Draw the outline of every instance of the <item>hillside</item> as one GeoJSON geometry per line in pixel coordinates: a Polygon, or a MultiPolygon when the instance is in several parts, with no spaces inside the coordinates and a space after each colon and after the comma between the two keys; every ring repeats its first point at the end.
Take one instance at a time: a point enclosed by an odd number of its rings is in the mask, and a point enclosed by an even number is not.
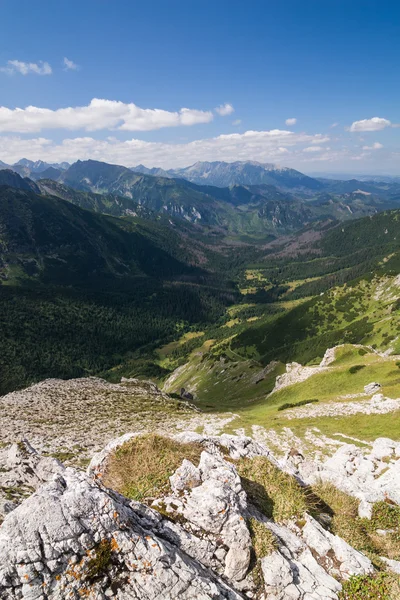
{"type": "Polygon", "coordinates": [[[399,211],[389,211],[370,217],[339,225],[326,231],[314,232],[314,239],[305,235],[282,241],[280,247],[271,244],[267,255],[256,264],[249,265],[238,281],[243,303],[228,308],[225,322],[174,348],[160,349],[159,364],[172,370],[165,388],[172,392],[185,387],[203,406],[228,407],[242,406],[243,401],[256,402],[272,390],[276,377],[284,372],[284,363],[319,364],[328,348],[344,343],[361,344],[386,353],[400,354],[400,289],[398,276],[400,272],[400,249],[398,231],[399,211]]]}
{"type": "Polygon", "coordinates": [[[194,323],[214,322],[224,312],[224,308],[237,294],[228,279],[207,269],[208,259],[212,265],[213,255],[208,250],[206,256],[193,242],[189,243],[169,225],[133,218],[121,220],[84,210],[66,201],[6,187],[0,187],[0,270],[1,274],[0,297],[0,389],[3,393],[44,377],[55,376],[69,377],[102,371],[118,364],[127,356],[132,357],[144,346],[173,338],[181,327],[184,331],[194,323]]]}
{"type": "Polygon", "coordinates": [[[0,186],[9,186],[14,188],[32,192],[39,193],[40,191],[37,185],[33,181],[28,178],[23,178],[15,172],[11,170],[7,169],[2,169],[0,172],[0,186]]]}

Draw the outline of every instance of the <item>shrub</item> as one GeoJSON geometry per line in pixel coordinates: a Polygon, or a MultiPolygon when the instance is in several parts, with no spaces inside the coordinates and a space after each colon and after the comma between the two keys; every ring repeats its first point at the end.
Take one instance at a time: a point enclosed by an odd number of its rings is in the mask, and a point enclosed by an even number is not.
{"type": "Polygon", "coordinates": [[[319,402],[319,400],[317,399],[307,399],[309,400],[305,400],[294,403],[285,403],[278,407],[278,411],[287,410],[285,409],[293,408],[309,404],[319,402]]]}
{"type": "Polygon", "coordinates": [[[354,374],[356,373],[366,367],[364,366],[366,365],[355,365],[349,368],[349,372],[350,374],[354,374]]]}

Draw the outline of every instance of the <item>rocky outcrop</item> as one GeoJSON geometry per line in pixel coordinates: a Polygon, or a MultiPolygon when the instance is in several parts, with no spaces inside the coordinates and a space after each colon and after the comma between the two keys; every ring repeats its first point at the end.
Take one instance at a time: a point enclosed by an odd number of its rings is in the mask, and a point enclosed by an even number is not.
{"type": "Polygon", "coordinates": [[[327,367],[323,366],[307,367],[295,362],[286,364],[286,373],[283,374],[276,377],[276,382],[274,388],[271,393],[275,392],[293,384],[302,382],[306,380],[316,374],[324,371],[327,367]]]}
{"type": "MultiPolygon", "coordinates": [[[[274,523],[250,503],[235,465],[235,460],[263,456],[273,460],[268,451],[250,438],[226,435],[210,437],[185,433],[174,439],[201,443],[204,449],[197,465],[185,459],[170,479],[171,491],[150,506],[126,498],[101,484],[103,471],[110,452],[132,437],[126,436],[115,441],[94,458],[86,474],[54,465],[44,471],[51,479],[8,515],[0,529],[0,600],[59,600],[63,598],[101,600],[109,598],[151,600],[190,600],[259,598],[281,600],[292,599],[337,600],[342,580],[354,574],[372,574],[373,568],[368,558],[325,529],[307,513],[302,522],[274,523]],[[275,548],[260,559],[260,573],[256,579],[252,570],[253,540],[247,523],[250,518],[267,528],[275,540],[275,548]]],[[[377,456],[384,451],[382,444],[374,449],[377,456]]]]}
{"type": "Polygon", "coordinates": [[[78,598],[83,597],[94,599],[119,598],[131,598],[143,600],[159,598],[172,599],[218,598],[237,599],[243,597],[175,545],[159,536],[150,529],[143,526],[140,518],[127,501],[90,480],[86,475],[67,469],[65,473],[44,486],[7,517],[0,531],[0,599],[78,598]]]}
{"type": "Polygon", "coordinates": [[[9,448],[0,452],[0,521],[20,503],[24,498],[28,496],[42,484],[47,481],[55,474],[63,471],[64,467],[59,461],[53,458],[41,456],[26,440],[21,442],[12,444],[9,448]]]}
{"type": "MultiPolygon", "coordinates": [[[[384,397],[383,394],[375,393],[371,399],[367,400],[348,402],[329,402],[316,405],[310,405],[285,411],[283,417],[289,420],[294,419],[308,418],[329,417],[348,416],[358,414],[385,414],[396,411],[400,409],[400,398],[394,399],[384,397]]],[[[369,384],[374,386],[380,384],[369,384]]]]}
{"type": "Polygon", "coordinates": [[[395,442],[387,438],[377,438],[371,448],[364,449],[352,444],[344,444],[329,458],[323,462],[311,461],[297,456],[295,461],[289,454],[286,458],[285,466],[305,483],[312,484],[321,481],[331,482],[336,487],[346,493],[357,498],[361,501],[359,511],[362,517],[370,517],[373,503],[383,500],[388,500],[400,505],[400,442],[395,442]]]}
{"type": "Polygon", "coordinates": [[[376,382],[372,382],[364,386],[364,392],[367,394],[376,394],[380,392],[381,388],[381,384],[380,384],[376,382]]]}

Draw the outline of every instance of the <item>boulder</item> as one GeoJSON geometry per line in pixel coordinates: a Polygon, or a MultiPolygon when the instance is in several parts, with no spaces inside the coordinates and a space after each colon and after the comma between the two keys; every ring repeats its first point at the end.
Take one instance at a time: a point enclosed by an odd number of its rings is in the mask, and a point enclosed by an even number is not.
{"type": "Polygon", "coordinates": [[[372,382],[364,386],[364,392],[369,395],[372,394],[376,394],[380,392],[381,388],[381,384],[380,384],[376,382],[372,382]]]}
{"type": "Polygon", "coordinates": [[[184,459],[181,465],[170,478],[170,482],[172,491],[176,493],[185,489],[191,489],[200,485],[201,485],[201,477],[199,469],[192,464],[188,459],[184,459]]]}

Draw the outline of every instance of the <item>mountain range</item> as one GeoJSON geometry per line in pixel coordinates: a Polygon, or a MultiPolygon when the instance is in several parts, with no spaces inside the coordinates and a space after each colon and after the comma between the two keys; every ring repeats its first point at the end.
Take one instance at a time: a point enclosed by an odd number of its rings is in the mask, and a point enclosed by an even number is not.
{"type": "Polygon", "coordinates": [[[274,185],[288,189],[301,188],[308,190],[315,190],[322,189],[323,185],[317,180],[307,176],[297,170],[272,164],[252,161],[238,161],[230,163],[219,161],[213,162],[198,162],[186,168],[174,169],[166,171],[156,168],[148,169],[142,165],[132,168],[133,171],[153,175],[185,179],[199,185],[203,184],[220,187],[228,187],[232,185],[258,185],[263,184],[274,185]]]}
{"type": "Polygon", "coordinates": [[[24,158],[11,165],[5,163],[0,160],[0,170],[5,169],[10,169],[24,177],[29,177],[32,179],[37,179],[45,177],[58,178],[64,170],[68,169],[70,165],[69,163],[65,162],[51,164],[40,160],[34,161],[24,158]]]}
{"type": "Polygon", "coordinates": [[[207,235],[211,229],[216,237],[233,236],[243,238],[264,239],[266,235],[277,236],[299,230],[319,221],[330,220],[346,220],[373,214],[386,209],[397,208],[400,203],[400,184],[395,182],[318,179],[308,177],[295,170],[257,162],[214,163],[197,163],[188,168],[166,171],[159,169],[147,169],[141,165],[133,169],[92,160],[50,165],[41,161],[35,162],[23,159],[9,170],[3,165],[0,171],[0,183],[46,195],[56,196],[84,208],[115,216],[143,216],[147,218],[168,217],[186,224],[192,224],[207,235]],[[18,169],[24,177],[18,179],[18,169]],[[28,172],[34,180],[24,176],[28,172]]]}

